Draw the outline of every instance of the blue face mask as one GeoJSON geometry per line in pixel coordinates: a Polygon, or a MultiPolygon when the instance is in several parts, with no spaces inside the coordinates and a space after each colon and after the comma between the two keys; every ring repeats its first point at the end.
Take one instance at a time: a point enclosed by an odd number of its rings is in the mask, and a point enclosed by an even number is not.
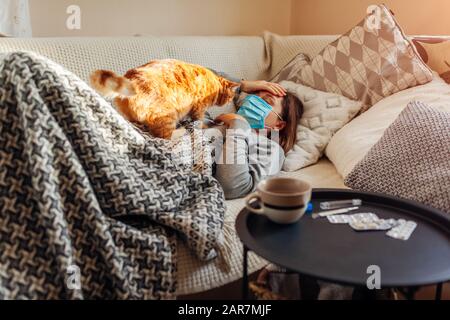
{"type": "Polygon", "coordinates": [[[244,99],[237,113],[245,118],[253,129],[261,129],[265,128],[265,120],[268,115],[272,110],[272,106],[268,104],[265,100],[256,95],[247,95],[244,99]]]}

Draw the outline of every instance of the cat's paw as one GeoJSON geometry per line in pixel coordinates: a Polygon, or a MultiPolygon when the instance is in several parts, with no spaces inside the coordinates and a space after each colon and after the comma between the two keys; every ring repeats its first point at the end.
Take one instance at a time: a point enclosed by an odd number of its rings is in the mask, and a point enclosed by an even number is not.
{"type": "Polygon", "coordinates": [[[183,127],[181,128],[179,128],[173,131],[171,138],[171,140],[176,140],[180,138],[185,135],[185,133],[188,131],[183,127]]]}

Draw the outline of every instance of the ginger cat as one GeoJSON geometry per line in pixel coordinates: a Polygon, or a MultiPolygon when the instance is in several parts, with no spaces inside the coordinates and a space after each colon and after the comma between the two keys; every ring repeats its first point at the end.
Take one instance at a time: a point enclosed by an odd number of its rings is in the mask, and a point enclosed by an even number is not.
{"type": "Polygon", "coordinates": [[[234,95],[234,88],[239,84],[218,76],[209,69],[196,65],[173,59],[165,59],[161,60],[153,60],[142,66],[130,70],[122,77],[111,71],[103,70],[97,70],[90,75],[91,86],[104,96],[114,99],[114,103],[118,109],[128,120],[146,125],[151,134],[161,138],[170,139],[178,121],[189,115],[192,120],[203,119],[206,109],[213,105],[222,106],[230,101],[234,95]]]}

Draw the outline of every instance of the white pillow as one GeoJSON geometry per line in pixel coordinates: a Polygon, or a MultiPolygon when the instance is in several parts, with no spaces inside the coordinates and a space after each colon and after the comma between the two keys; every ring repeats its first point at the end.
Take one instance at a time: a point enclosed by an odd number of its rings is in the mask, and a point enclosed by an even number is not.
{"type": "Polygon", "coordinates": [[[358,113],[362,106],[361,102],[351,100],[338,94],[320,91],[291,81],[283,81],[279,84],[284,87],[287,91],[295,95],[302,101],[304,107],[304,111],[297,130],[297,141],[292,150],[288,152],[283,166],[283,170],[288,171],[294,171],[315,163],[316,163],[323,154],[323,152],[334,133],[340,129],[358,113]]]}
{"type": "Polygon", "coordinates": [[[433,80],[426,84],[403,90],[381,100],[364,113],[354,119],[335,134],[329,143],[326,149],[326,155],[335,166],[339,174],[344,178],[350,173],[355,166],[367,153],[371,148],[383,135],[384,131],[388,128],[410,101],[417,100],[425,103],[431,106],[450,111],[450,86],[435,73],[433,73],[433,80]]]}

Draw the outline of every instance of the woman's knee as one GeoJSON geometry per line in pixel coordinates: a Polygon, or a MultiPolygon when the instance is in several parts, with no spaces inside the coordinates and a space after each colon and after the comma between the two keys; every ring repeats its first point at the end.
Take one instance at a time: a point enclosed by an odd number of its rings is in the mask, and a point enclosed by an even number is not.
{"type": "Polygon", "coordinates": [[[252,190],[252,185],[251,185],[247,183],[243,184],[238,182],[237,179],[233,179],[233,178],[227,175],[216,175],[216,178],[219,182],[224,192],[225,197],[227,200],[239,198],[243,197],[250,193],[252,190]]]}

